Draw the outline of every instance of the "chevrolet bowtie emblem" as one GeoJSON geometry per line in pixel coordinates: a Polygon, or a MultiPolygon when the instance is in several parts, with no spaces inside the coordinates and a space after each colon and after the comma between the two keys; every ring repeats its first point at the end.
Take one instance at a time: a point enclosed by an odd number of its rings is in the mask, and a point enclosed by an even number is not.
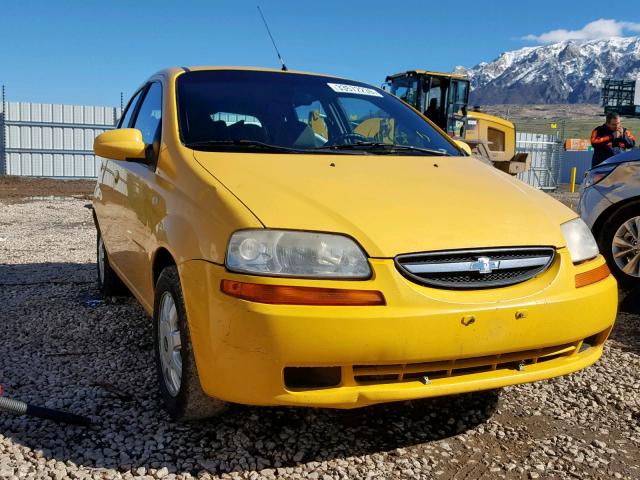
{"type": "Polygon", "coordinates": [[[488,257],[479,257],[476,262],[473,262],[470,267],[471,270],[477,271],[481,274],[486,274],[490,273],[495,269],[499,268],[500,261],[496,261],[492,260],[488,257]]]}

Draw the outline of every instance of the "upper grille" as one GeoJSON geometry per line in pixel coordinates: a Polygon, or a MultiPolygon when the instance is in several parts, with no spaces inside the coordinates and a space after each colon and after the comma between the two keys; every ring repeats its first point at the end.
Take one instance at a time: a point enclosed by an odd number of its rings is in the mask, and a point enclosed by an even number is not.
{"type": "Polygon", "coordinates": [[[399,255],[395,259],[396,267],[405,277],[419,284],[446,289],[481,289],[503,287],[523,282],[545,271],[552,264],[556,250],[552,247],[511,247],[504,248],[445,251],[399,255]]]}

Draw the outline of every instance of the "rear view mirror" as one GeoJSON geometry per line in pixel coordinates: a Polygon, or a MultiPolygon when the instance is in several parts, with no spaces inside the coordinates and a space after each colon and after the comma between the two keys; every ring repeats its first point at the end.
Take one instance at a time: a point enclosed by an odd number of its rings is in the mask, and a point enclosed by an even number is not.
{"type": "Polygon", "coordinates": [[[116,129],[105,132],[99,135],[94,142],[94,150],[97,156],[115,160],[146,160],[145,146],[140,129],[126,128],[124,129],[116,129]]]}
{"type": "Polygon", "coordinates": [[[467,153],[470,156],[472,156],[472,151],[470,147],[466,142],[459,140],[454,140],[457,146],[467,153]]]}

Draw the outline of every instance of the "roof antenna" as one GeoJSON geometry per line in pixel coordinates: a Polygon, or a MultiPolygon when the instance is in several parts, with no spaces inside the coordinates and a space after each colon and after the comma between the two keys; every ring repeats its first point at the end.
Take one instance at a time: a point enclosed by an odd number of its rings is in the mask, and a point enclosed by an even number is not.
{"type": "Polygon", "coordinates": [[[268,25],[260,7],[261,6],[257,6],[257,8],[261,16],[269,36],[271,40],[278,57],[282,65],[281,69],[283,70],[281,71],[286,71],[288,70],[279,52],[274,39],[271,33],[268,25]]]}

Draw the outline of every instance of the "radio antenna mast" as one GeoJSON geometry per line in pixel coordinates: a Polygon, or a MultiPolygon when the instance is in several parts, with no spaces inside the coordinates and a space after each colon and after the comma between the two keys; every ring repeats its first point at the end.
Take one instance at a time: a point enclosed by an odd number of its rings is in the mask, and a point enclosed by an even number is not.
{"type": "Polygon", "coordinates": [[[278,57],[282,66],[281,68],[284,72],[288,70],[280,53],[278,49],[274,39],[270,31],[269,27],[261,9],[260,6],[256,6],[259,12],[273,45],[278,57]]]}

